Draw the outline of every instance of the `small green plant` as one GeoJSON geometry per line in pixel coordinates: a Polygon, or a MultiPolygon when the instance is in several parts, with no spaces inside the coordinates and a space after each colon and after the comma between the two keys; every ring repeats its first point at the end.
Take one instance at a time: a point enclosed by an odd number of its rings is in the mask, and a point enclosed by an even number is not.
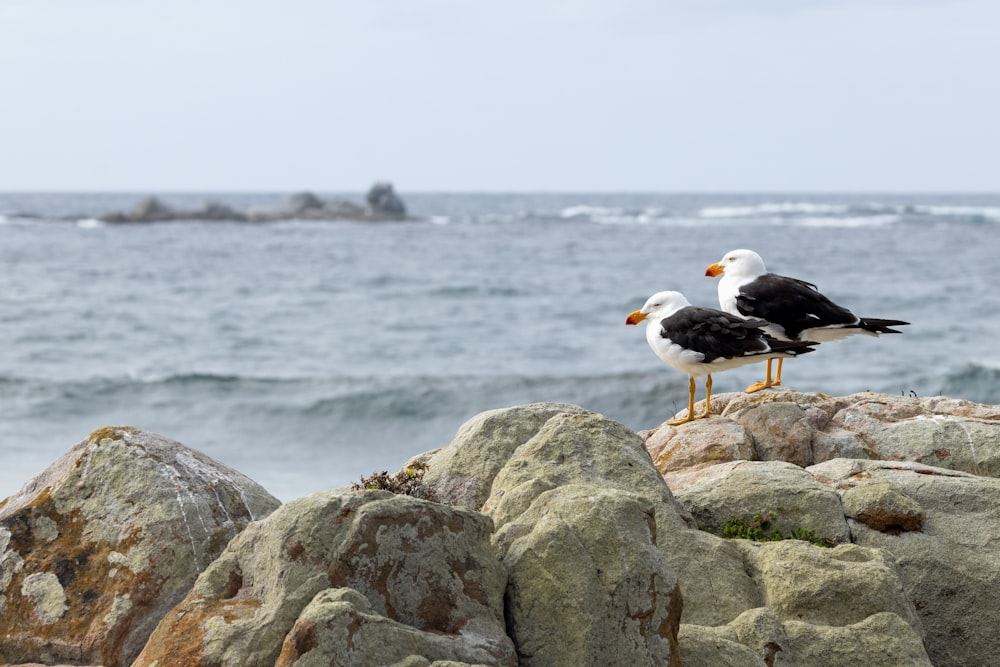
{"type": "Polygon", "coordinates": [[[383,490],[402,495],[407,495],[427,500],[436,501],[435,495],[430,487],[424,483],[423,478],[427,468],[426,464],[417,463],[390,476],[387,471],[373,472],[370,476],[361,478],[359,483],[352,484],[351,489],[355,491],[362,490],[383,490]]]}
{"type": "Polygon", "coordinates": [[[724,525],[721,530],[721,537],[728,539],[747,539],[760,542],[777,541],[788,539],[795,539],[807,541],[817,546],[826,547],[835,546],[836,542],[832,539],[819,535],[813,530],[802,528],[795,528],[784,534],[774,525],[782,508],[775,511],[769,511],[754,514],[750,520],[743,517],[731,517],[724,525]]]}

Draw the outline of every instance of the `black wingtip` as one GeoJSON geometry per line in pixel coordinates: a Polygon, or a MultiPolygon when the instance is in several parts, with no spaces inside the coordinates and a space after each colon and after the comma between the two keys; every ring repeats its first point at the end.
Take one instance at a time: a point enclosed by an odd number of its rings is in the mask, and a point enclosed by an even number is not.
{"type": "Polygon", "coordinates": [[[865,330],[874,333],[894,333],[898,334],[903,332],[890,327],[897,326],[902,326],[909,325],[909,322],[899,320],[887,319],[862,318],[858,325],[865,330]]]}

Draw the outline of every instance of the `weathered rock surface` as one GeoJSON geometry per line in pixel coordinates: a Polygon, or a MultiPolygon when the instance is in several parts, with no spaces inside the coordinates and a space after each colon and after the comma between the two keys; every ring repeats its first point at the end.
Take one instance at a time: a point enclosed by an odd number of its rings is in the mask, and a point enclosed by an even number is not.
{"type": "Polygon", "coordinates": [[[483,413],[465,424],[451,443],[426,461],[430,468],[426,478],[440,498],[473,506],[479,503],[496,524],[494,547],[511,575],[506,594],[507,631],[517,645],[519,665],[679,665],[676,641],[681,605],[676,575],[658,544],[659,534],[688,529],[688,518],[650,462],[639,438],[621,425],[577,407],[557,404],[536,404],[483,413]]]}
{"type": "Polygon", "coordinates": [[[257,666],[280,664],[392,664],[415,652],[425,657],[494,665],[516,665],[514,646],[504,632],[503,598],[507,574],[490,547],[491,521],[482,514],[381,491],[345,492],[331,491],[292,501],[241,533],[199,578],[188,596],[161,623],[134,665],[201,664],[257,666]]]}
{"type": "Polygon", "coordinates": [[[270,513],[280,503],[247,477],[175,442],[153,434],[126,427],[110,427],[94,432],[25,486],[18,494],[0,502],[0,663],[67,661],[75,664],[130,665],[157,623],[188,591],[198,575],[247,524],[270,513]]]}
{"type": "Polygon", "coordinates": [[[1000,406],[989,406],[943,397],[913,398],[868,392],[841,397],[795,392],[784,387],[753,394],[724,393],[713,398],[713,407],[724,419],[707,419],[673,427],[666,425],[642,433],[659,470],[664,473],[734,460],[783,461],[805,467],[836,458],[912,461],[992,477],[1000,475],[1000,406]]]}
{"type": "MultiPolygon", "coordinates": [[[[790,584],[806,581],[792,563],[779,569],[788,591],[766,591],[760,568],[744,559],[745,573],[735,572],[732,556],[722,547],[712,549],[713,536],[699,538],[696,550],[680,545],[712,572],[710,578],[691,567],[677,566],[685,601],[684,620],[698,627],[681,626],[682,653],[690,664],[722,664],[740,651],[732,641],[757,650],[760,646],[739,639],[728,616],[756,600],[779,619],[782,632],[774,635],[775,664],[921,664],[950,665],[989,664],[1000,649],[1000,637],[988,630],[1000,623],[1000,602],[992,594],[1000,582],[1000,481],[995,479],[1000,455],[1000,408],[941,397],[923,399],[868,393],[836,398],[784,390],[718,396],[721,416],[678,427],[665,426],[643,433],[652,458],[674,492],[702,527],[716,531],[730,518],[780,510],[775,525],[786,535],[792,528],[811,529],[827,537],[876,549],[884,566],[895,574],[906,602],[880,608],[877,598],[864,603],[869,614],[864,619],[820,618],[810,622],[781,616],[779,601],[811,594],[790,584]],[[878,662],[877,655],[906,656],[899,662],[878,662]],[[711,602],[728,589],[720,605],[711,602]]],[[[859,601],[876,587],[868,578],[856,590],[859,601]]],[[[818,605],[829,614],[855,596],[818,605]]],[[[895,584],[886,583],[878,597],[884,600],[895,584]]],[[[824,575],[824,591],[839,580],[824,575]]]]}
{"type": "MultiPolygon", "coordinates": [[[[937,397],[919,399],[868,393],[836,398],[784,390],[716,397],[723,414],[680,426],[635,433],[606,418],[573,405],[541,403],[485,412],[466,422],[447,447],[413,457],[426,467],[425,485],[441,503],[383,492],[336,490],[297,500],[246,526],[217,557],[191,548],[209,540],[215,553],[235,530],[218,537],[196,536],[193,511],[175,485],[152,494],[152,507],[183,506],[167,532],[179,559],[181,551],[204,570],[181,603],[163,616],[135,664],[462,666],[463,665],[762,665],[769,667],[993,664],[1000,653],[1000,408],[937,397]],[[717,533],[733,519],[774,513],[773,526],[785,536],[809,530],[835,544],[831,549],[788,538],[777,542],[724,539],[717,533]]],[[[21,634],[0,633],[1,659],[127,664],[96,649],[97,628],[136,616],[108,641],[135,647],[151,580],[134,575],[135,564],[156,560],[115,518],[141,512],[153,524],[145,499],[97,489],[91,477],[100,458],[136,446],[129,432],[97,438],[100,447],[63,465],[66,489],[79,487],[80,509],[66,516],[65,492],[41,477],[25,492],[0,504],[0,619],[21,634]],[[67,644],[76,626],[51,632],[87,599],[95,603],[86,640],[67,644]],[[111,518],[73,521],[98,506],[111,518]],[[13,609],[32,629],[9,625],[7,612],[13,609]],[[32,654],[24,637],[43,637],[32,654]],[[79,584],[98,575],[106,587],[79,584]]],[[[125,461],[135,484],[155,486],[154,464],[125,461]]],[[[216,482],[205,482],[203,496],[220,492],[216,482]]]]}
{"type": "Polygon", "coordinates": [[[734,517],[752,517],[755,513],[776,512],[775,526],[785,535],[797,527],[812,530],[839,543],[849,541],[849,532],[840,495],[834,490],[822,484],[800,466],[780,461],[734,461],[665,476],[677,498],[694,517],[700,528],[720,533],[727,521],[734,517]]]}
{"type": "Polygon", "coordinates": [[[902,582],[921,619],[930,657],[935,665],[992,664],[1000,650],[1000,638],[994,630],[1000,623],[1000,566],[1000,480],[915,463],[836,460],[810,467],[809,472],[844,494],[846,508],[853,506],[847,500],[860,495],[862,508],[876,507],[874,512],[855,512],[859,515],[848,520],[855,543],[884,550],[895,558],[902,582]],[[919,528],[915,517],[920,516],[919,528]]]}

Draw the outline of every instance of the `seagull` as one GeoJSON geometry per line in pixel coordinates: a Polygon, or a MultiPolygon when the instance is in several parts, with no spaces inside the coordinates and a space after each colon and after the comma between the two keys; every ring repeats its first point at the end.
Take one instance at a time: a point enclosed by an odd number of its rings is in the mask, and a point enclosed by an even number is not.
{"type": "Polygon", "coordinates": [[[677,425],[709,416],[711,409],[712,373],[726,370],[776,357],[792,357],[812,351],[811,342],[793,342],[773,340],[761,329],[768,324],[765,320],[733,315],[713,308],[695,307],[680,293],[675,291],[662,291],[650,297],[642,308],[629,314],[626,320],[626,325],[634,325],[647,320],[646,339],[653,351],[661,360],[689,376],[689,399],[686,417],[670,420],[668,425],[677,425]],[[706,375],[706,396],[704,413],[694,415],[695,378],[706,375]]]}
{"type": "MultiPolygon", "coordinates": [[[[890,327],[910,324],[901,320],[862,318],[824,296],[813,284],[797,279],[768,273],[761,256],[752,250],[738,249],[726,253],[723,259],[707,267],[705,275],[712,277],[723,276],[718,285],[719,304],[722,310],[733,315],[766,320],[763,330],[770,336],[783,341],[811,341],[819,343],[837,340],[859,333],[876,336],[883,333],[902,333],[890,327]]],[[[745,392],[750,393],[781,384],[782,359],[778,358],[776,379],[772,380],[772,359],[768,359],[765,380],[749,386],[745,392]]]]}

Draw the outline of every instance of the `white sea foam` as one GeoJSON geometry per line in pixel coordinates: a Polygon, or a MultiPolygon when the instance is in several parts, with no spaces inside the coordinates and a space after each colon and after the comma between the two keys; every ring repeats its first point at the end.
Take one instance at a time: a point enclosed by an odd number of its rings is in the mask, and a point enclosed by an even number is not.
{"type": "Polygon", "coordinates": [[[931,215],[949,217],[981,217],[986,218],[1000,222],[1000,207],[981,206],[941,206],[928,205],[924,206],[917,206],[911,207],[914,211],[931,215]]]}
{"type": "Polygon", "coordinates": [[[847,228],[870,227],[879,227],[893,224],[900,221],[900,216],[891,214],[876,215],[845,217],[814,217],[798,218],[791,221],[785,220],[781,223],[810,227],[843,227],[847,228]]]}
{"type": "Polygon", "coordinates": [[[848,207],[844,205],[824,204],[805,202],[777,202],[746,206],[705,207],[699,211],[699,215],[704,218],[734,218],[798,214],[811,215],[839,215],[848,211],[848,207]]]}
{"type": "Polygon", "coordinates": [[[620,215],[624,213],[622,209],[599,206],[583,205],[578,205],[565,208],[561,212],[561,217],[566,218],[589,217],[593,218],[611,215],[620,215]]]}
{"type": "Polygon", "coordinates": [[[658,207],[650,207],[639,210],[607,207],[581,205],[567,208],[561,212],[561,216],[566,219],[588,218],[591,222],[608,225],[650,224],[663,223],[672,224],[674,219],[665,209],[658,207]]]}
{"type": "Polygon", "coordinates": [[[93,218],[79,219],[76,223],[79,228],[88,229],[98,228],[106,226],[107,223],[101,220],[93,218]]]}

